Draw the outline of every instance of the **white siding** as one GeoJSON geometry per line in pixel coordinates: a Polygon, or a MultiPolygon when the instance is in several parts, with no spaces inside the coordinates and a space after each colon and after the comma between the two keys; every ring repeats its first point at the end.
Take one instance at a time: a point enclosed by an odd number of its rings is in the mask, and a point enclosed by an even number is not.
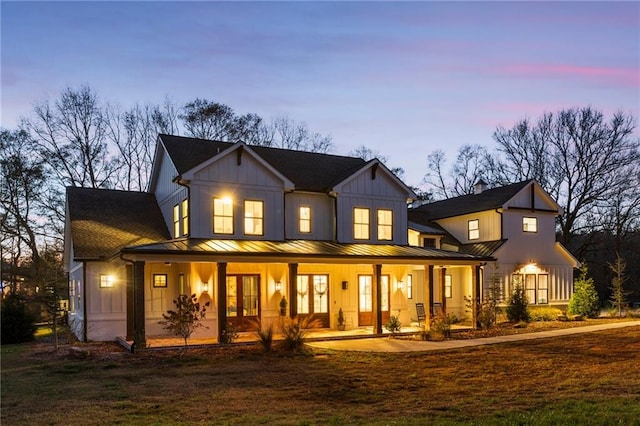
{"type": "Polygon", "coordinates": [[[487,241],[494,241],[503,238],[501,234],[501,222],[500,213],[493,211],[485,211],[481,212],[458,216],[452,218],[440,219],[436,221],[459,241],[463,244],[487,241]],[[473,240],[468,240],[468,221],[478,219],[479,231],[479,239],[473,240]]]}
{"type": "Polygon", "coordinates": [[[124,262],[86,262],[86,281],[85,286],[86,290],[87,322],[87,339],[99,341],[114,340],[119,336],[125,336],[126,332],[126,270],[124,262]],[[115,285],[111,288],[99,288],[99,274],[113,275],[115,285]]]}
{"type": "Polygon", "coordinates": [[[285,238],[290,239],[321,240],[335,240],[335,199],[325,194],[292,192],[285,195],[285,238]],[[306,206],[310,208],[311,214],[311,233],[299,233],[299,207],[306,206]]]}
{"type": "Polygon", "coordinates": [[[364,243],[399,244],[404,245],[408,244],[407,223],[407,191],[402,188],[389,176],[382,169],[378,169],[375,180],[371,178],[372,174],[371,170],[367,170],[335,188],[338,192],[337,201],[337,241],[352,243],[357,242],[364,243]],[[366,208],[370,209],[370,240],[355,240],[353,233],[353,209],[356,207],[366,208]],[[393,211],[393,241],[378,241],[377,236],[377,209],[389,209],[393,211]]]}

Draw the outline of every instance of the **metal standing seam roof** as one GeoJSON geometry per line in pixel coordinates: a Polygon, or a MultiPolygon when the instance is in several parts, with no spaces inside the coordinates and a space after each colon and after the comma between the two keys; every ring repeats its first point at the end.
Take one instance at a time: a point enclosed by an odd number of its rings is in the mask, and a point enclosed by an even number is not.
{"type": "Polygon", "coordinates": [[[229,240],[188,238],[165,241],[158,243],[126,247],[122,251],[126,253],[143,254],[188,255],[211,254],[251,256],[273,256],[309,258],[341,258],[345,257],[356,258],[367,258],[421,260],[452,260],[479,261],[494,260],[489,257],[436,249],[397,245],[382,245],[299,240],[275,241],[253,240],[229,240]]]}

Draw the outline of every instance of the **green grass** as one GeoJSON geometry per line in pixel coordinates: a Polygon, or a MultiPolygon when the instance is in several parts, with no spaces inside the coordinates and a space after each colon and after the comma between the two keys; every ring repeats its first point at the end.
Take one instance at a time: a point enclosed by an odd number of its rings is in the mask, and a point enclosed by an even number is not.
{"type": "Polygon", "coordinates": [[[88,360],[71,359],[64,348],[54,355],[51,345],[33,344],[5,346],[1,347],[1,424],[6,425],[63,424],[67,425],[130,424],[140,425],[193,424],[245,425],[250,424],[317,425],[367,424],[380,425],[460,424],[481,425],[640,424],[640,327],[630,327],[612,331],[435,353],[379,354],[326,351],[300,355],[278,352],[264,353],[259,346],[131,354],[114,345],[95,345],[88,360]]]}

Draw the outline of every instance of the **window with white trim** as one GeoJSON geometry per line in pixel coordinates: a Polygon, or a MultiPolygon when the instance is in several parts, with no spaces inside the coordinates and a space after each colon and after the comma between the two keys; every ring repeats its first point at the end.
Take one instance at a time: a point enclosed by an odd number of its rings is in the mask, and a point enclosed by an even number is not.
{"type": "Polygon", "coordinates": [[[253,200],[244,200],[244,231],[245,235],[263,235],[264,233],[263,225],[264,215],[264,205],[263,201],[253,200]]]}
{"type": "Polygon", "coordinates": [[[360,208],[356,207],[353,211],[354,211],[353,221],[354,225],[354,239],[365,240],[369,240],[369,223],[370,225],[369,208],[360,208]]]}
{"type": "Polygon", "coordinates": [[[523,228],[523,232],[528,233],[536,233],[537,231],[537,218],[535,217],[523,217],[523,222],[522,220],[523,228]]]}
{"type": "Polygon", "coordinates": [[[448,274],[445,275],[444,290],[445,294],[445,298],[452,298],[452,276],[448,274]]]}
{"type": "Polygon", "coordinates": [[[177,204],[173,206],[173,237],[175,238],[179,238],[180,236],[180,206],[181,205],[177,204]]]}
{"type": "Polygon", "coordinates": [[[233,234],[233,203],[231,199],[226,197],[221,198],[213,198],[213,233],[218,234],[233,234]]]}
{"type": "Polygon", "coordinates": [[[189,234],[189,229],[188,208],[188,199],[184,199],[181,204],[182,227],[182,235],[185,236],[189,234]]]}
{"type": "Polygon", "coordinates": [[[384,209],[379,209],[377,213],[378,219],[378,240],[392,240],[393,236],[392,227],[393,229],[393,214],[392,210],[384,209]]]}
{"type": "Polygon", "coordinates": [[[308,206],[299,206],[299,233],[311,233],[311,208],[308,206]]]}
{"type": "Polygon", "coordinates": [[[413,297],[413,289],[412,276],[413,275],[409,274],[406,279],[407,287],[407,297],[408,299],[412,299],[413,297]]]}
{"type": "Polygon", "coordinates": [[[479,221],[480,220],[477,219],[473,220],[469,220],[468,223],[468,239],[471,240],[479,239],[479,221]]]}

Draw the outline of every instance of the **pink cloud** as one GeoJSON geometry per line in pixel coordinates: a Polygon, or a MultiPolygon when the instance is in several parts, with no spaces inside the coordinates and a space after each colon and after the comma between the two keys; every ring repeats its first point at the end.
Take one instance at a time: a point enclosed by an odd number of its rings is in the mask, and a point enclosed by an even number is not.
{"type": "Polygon", "coordinates": [[[505,74],[530,77],[557,78],[579,78],[591,80],[605,80],[609,83],[634,88],[640,87],[640,71],[636,68],[603,67],[583,66],[579,66],[567,64],[517,64],[503,67],[500,72],[505,74]]]}

